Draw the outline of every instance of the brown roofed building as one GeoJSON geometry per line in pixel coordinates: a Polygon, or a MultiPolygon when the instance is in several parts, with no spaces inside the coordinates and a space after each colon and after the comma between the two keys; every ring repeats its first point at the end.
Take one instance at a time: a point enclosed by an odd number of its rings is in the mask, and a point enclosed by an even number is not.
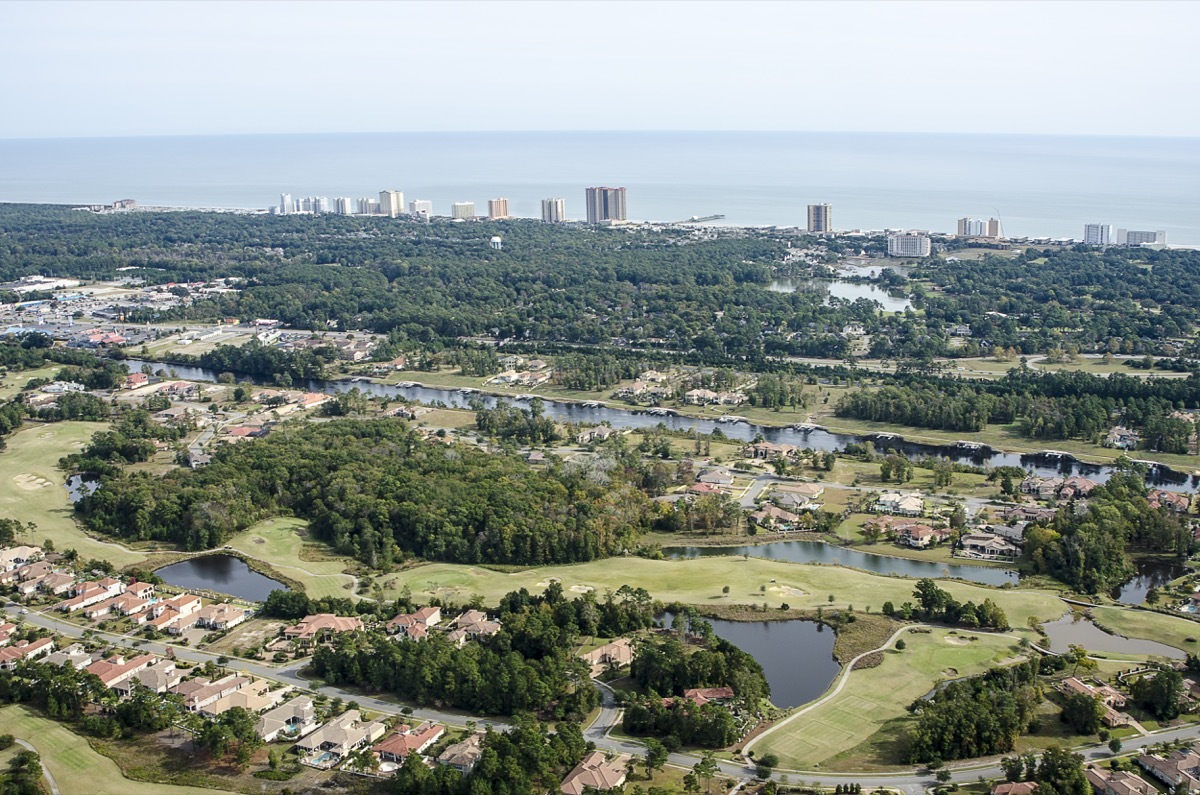
{"type": "Polygon", "coordinates": [[[623,785],[626,777],[625,761],[627,757],[619,756],[609,761],[602,751],[592,751],[566,776],[561,785],[561,790],[564,795],[583,795],[586,789],[601,790],[615,789],[623,785]]]}

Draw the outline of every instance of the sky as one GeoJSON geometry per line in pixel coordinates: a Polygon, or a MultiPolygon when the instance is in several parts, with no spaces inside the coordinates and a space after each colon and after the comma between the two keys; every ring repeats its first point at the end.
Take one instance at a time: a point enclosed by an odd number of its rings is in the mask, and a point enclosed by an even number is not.
{"type": "Polygon", "coordinates": [[[24,138],[202,134],[526,130],[789,130],[1200,136],[1200,50],[1192,41],[1200,25],[1200,2],[757,2],[544,0],[533,2],[22,2],[0,2],[0,138],[24,138]]]}

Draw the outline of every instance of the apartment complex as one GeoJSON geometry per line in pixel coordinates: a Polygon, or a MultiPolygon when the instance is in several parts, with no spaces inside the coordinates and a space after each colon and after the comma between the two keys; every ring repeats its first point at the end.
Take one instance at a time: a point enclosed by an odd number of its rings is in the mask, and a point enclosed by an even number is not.
{"type": "Polygon", "coordinates": [[[394,218],[400,216],[404,211],[404,196],[401,191],[391,190],[385,190],[380,192],[379,197],[379,202],[380,214],[394,218]]]}
{"type": "Polygon", "coordinates": [[[596,223],[627,220],[626,189],[622,187],[615,188],[607,187],[588,187],[586,193],[587,222],[596,223]]]}
{"type": "Polygon", "coordinates": [[[488,216],[489,220],[494,220],[505,219],[509,217],[508,202],[507,198],[499,198],[488,200],[488,216]]]}
{"type": "Polygon", "coordinates": [[[541,201],[541,217],[543,222],[550,223],[560,223],[566,220],[565,209],[565,199],[561,198],[548,198],[541,201]]]}
{"type": "Polygon", "coordinates": [[[807,230],[809,233],[822,234],[833,232],[832,221],[832,210],[830,204],[826,203],[824,204],[810,204],[807,208],[807,230]]]}
{"type": "Polygon", "coordinates": [[[908,232],[888,235],[887,252],[889,256],[898,257],[928,257],[931,252],[931,241],[928,235],[914,232],[908,232]]]}

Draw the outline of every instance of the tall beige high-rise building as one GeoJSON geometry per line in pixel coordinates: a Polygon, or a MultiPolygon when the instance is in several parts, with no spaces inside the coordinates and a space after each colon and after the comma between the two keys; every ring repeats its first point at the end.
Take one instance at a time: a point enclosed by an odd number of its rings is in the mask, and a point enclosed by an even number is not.
{"type": "Polygon", "coordinates": [[[1001,238],[1001,228],[999,219],[995,218],[989,218],[986,227],[987,238],[997,239],[1001,238]]]}
{"type": "Polygon", "coordinates": [[[830,204],[826,203],[824,204],[810,204],[807,208],[807,229],[809,233],[820,233],[821,234],[833,232],[832,221],[832,210],[830,204]]]}
{"type": "Polygon", "coordinates": [[[451,205],[451,217],[454,219],[473,219],[475,216],[475,206],[474,202],[456,202],[451,205]]]}
{"type": "Polygon", "coordinates": [[[488,200],[488,216],[489,220],[505,219],[509,217],[508,206],[508,200],[504,197],[488,200]]]}
{"type": "Polygon", "coordinates": [[[607,187],[588,187],[586,191],[587,219],[589,223],[599,223],[607,221],[627,221],[626,191],[624,187],[613,188],[607,187]]]}
{"type": "Polygon", "coordinates": [[[541,203],[541,213],[542,221],[548,223],[561,223],[565,221],[565,199],[561,198],[552,198],[548,199],[543,199],[541,203]]]}
{"type": "Polygon", "coordinates": [[[394,218],[404,213],[404,197],[403,192],[394,190],[385,190],[380,192],[379,197],[380,214],[394,218]]]}

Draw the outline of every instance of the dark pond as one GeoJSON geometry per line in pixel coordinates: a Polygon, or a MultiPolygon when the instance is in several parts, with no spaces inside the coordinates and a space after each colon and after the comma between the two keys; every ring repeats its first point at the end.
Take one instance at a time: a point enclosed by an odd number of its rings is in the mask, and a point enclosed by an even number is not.
{"type": "Polygon", "coordinates": [[[156,573],[168,584],[183,588],[208,590],[231,595],[248,601],[259,602],[265,601],[271,590],[286,589],[284,585],[253,570],[242,559],[229,555],[216,554],[196,557],[158,569],[156,573]]]}
{"type": "Polygon", "coordinates": [[[1183,659],[1187,656],[1183,651],[1161,643],[1147,640],[1126,638],[1105,632],[1090,621],[1073,613],[1069,613],[1056,621],[1042,624],[1050,640],[1050,650],[1060,653],[1066,652],[1071,644],[1082,646],[1091,651],[1136,655],[1159,656],[1174,659],[1183,659]]]}
{"type": "MultiPolygon", "coordinates": [[[[766,622],[747,622],[706,619],[712,626],[715,634],[753,656],[762,667],[771,690],[771,703],[783,708],[799,706],[819,697],[839,673],[841,667],[833,657],[834,631],[815,622],[795,620],[766,622]]],[[[664,626],[670,626],[672,617],[669,613],[659,617],[664,626]]]]}
{"type": "Polygon", "coordinates": [[[1009,569],[913,560],[863,552],[818,541],[795,540],[756,545],[717,547],[672,547],[662,550],[667,557],[674,559],[730,555],[735,557],[744,555],[788,562],[838,564],[879,574],[890,574],[923,578],[957,578],[997,586],[1008,582],[1017,583],[1018,573],[1009,569]]]}
{"type": "Polygon", "coordinates": [[[100,486],[98,477],[91,473],[75,474],[67,479],[65,486],[69,494],[69,498],[72,503],[79,501],[82,497],[90,495],[100,486]]]}
{"type": "MultiPolygon", "coordinates": [[[[956,445],[933,445],[914,443],[895,435],[870,434],[863,436],[833,433],[822,429],[800,430],[789,427],[760,426],[748,423],[719,423],[712,419],[701,419],[672,415],[651,415],[646,411],[545,400],[542,414],[557,421],[593,424],[608,423],[619,430],[655,427],[661,424],[672,430],[694,430],[707,434],[719,429],[726,437],[749,442],[760,434],[768,441],[824,451],[843,450],[847,445],[873,440],[877,450],[893,449],[909,457],[940,456],[954,461],[981,466],[1017,466],[1042,476],[1079,474],[1101,482],[1107,480],[1112,468],[1081,463],[1069,456],[1007,453],[986,448],[966,448],[956,445]]],[[[412,386],[385,385],[363,381],[315,381],[295,385],[316,392],[340,393],[356,388],[371,396],[399,398],[426,404],[441,404],[454,408],[468,408],[472,401],[478,400],[488,407],[513,400],[477,393],[465,394],[457,390],[412,386]]],[[[187,380],[215,382],[217,374],[208,369],[126,358],[125,363],[132,372],[148,364],[156,371],[165,370],[187,380]]],[[[1200,480],[1165,467],[1157,466],[1148,473],[1147,482],[1165,489],[1192,491],[1200,480]]]]}
{"type": "Polygon", "coordinates": [[[1187,567],[1179,562],[1157,559],[1140,559],[1136,561],[1137,574],[1112,594],[1115,599],[1125,604],[1142,604],[1145,600],[1147,592],[1152,588],[1159,588],[1187,573],[1187,567]]]}
{"type": "Polygon", "coordinates": [[[882,305],[884,311],[901,312],[911,307],[910,301],[904,297],[891,295],[886,288],[879,285],[838,280],[814,279],[801,279],[781,278],[769,283],[767,289],[774,292],[789,293],[800,291],[809,291],[824,295],[824,302],[827,306],[832,298],[840,298],[850,302],[863,298],[875,301],[882,305]]]}

